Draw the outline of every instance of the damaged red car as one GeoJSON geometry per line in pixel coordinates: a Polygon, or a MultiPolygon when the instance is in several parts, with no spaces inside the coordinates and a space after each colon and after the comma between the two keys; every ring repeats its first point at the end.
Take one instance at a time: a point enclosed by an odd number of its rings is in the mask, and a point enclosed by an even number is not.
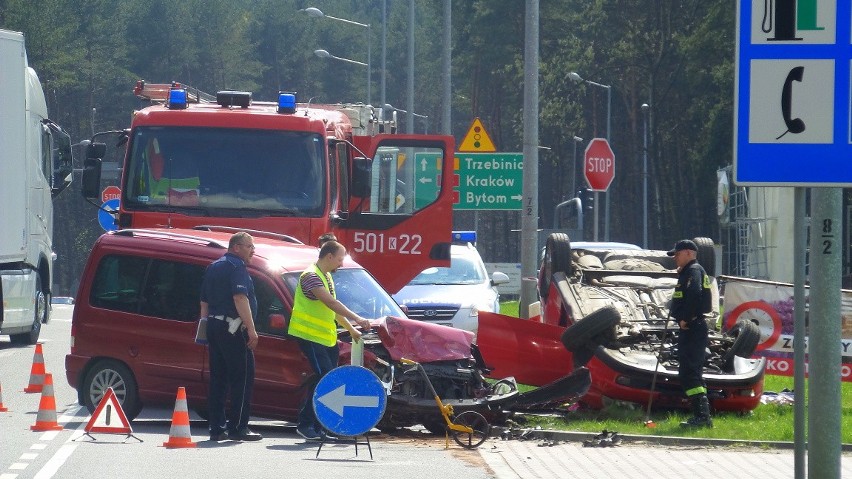
{"type": "MultiPolygon", "coordinates": [[[[650,395],[656,407],[689,408],[678,378],[677,324],[669,319],[669,306],[677,277],[675,262],[663,251],[614,248],[588,243],[572,246],[567,235],[555,232],[548,237],[539,278],[540,316],[526,320],[490,313],[479,315],[478,345],[496,376],[513,376],[519,383],[531,385],[547,384],[574,368],[585,366],[591,373],[592,385],[580,401],[589,407],[598,409],[613,401],[647,404],[650,395]]],[[[724,333],[716,328],[719,316],[717,300],[707,320],[710,327],[710,338],[704,373],[712,406],[716,411],[749,411],[757,406],[763,390],[765,358],[751,359],[760,338],[758,326],[745,319],[724,333]]],[[[694,238],[699,249],[697,260],[714,277],[715,253],[710,238],[694,238]]],[[[718,289],[714,279],[714,293],[718,300],[718,289]]]]}

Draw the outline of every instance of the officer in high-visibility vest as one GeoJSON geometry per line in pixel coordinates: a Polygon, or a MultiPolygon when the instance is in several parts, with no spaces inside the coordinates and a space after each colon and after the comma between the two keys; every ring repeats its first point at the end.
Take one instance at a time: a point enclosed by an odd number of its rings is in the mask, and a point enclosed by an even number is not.
{"type": "Polygon", "coordinates": [[[680,424],[685,427],[712,427],[707,390],[703,377],[703,368],[705,360],[705,352],[708,345],[708,326],[704,315],[712,310],[712,296],[710,279],[701,265],[697,261],[697,246],[692,240],[680,240],[667,254],[674,257],[679,273],[672,301],[671,315],[678,323],[680,329],[678,339],[679,378],[685,393],[691,402],[693,417],[680,424]]]}
{"type": "Polygon", "coordinates": [[[322,440],[325,434],[315,415],[312,398],[317,383],[327,373],[337,366],[339,354],[337,343],[337,324],[348,330],[354,342],[360,340],[361,333],[353,327],[350,321],[357,323],[360,327],[369,330],[370,322],[352,311],[336,299],[334,283],[330,273],[335,272],[343,263],[346,253],[345,246],[334,240],[328,240],[321,244],[318,261],[302,273],[296,289],[293,307],[287,333],[296,338],[302,351],[316,374],[312,381],[298,417],[297,433],[308,440],[322,440]]]}

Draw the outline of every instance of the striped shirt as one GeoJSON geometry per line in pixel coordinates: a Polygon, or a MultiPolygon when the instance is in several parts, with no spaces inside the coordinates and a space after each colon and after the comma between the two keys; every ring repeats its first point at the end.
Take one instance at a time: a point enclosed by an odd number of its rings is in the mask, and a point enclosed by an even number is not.
{"type": "MultiPolygon", "coordinates": [[[[325,288],[321,279],[316,273],[310,272],[301,277],[300,283],[302,288],[302,290],[306,297],[311,300],[319,300],[312,292],[314,288],[325,288]]],[[[334,287],[330,280],[329,282],[330,294],[334,297],[334,287]]]]}

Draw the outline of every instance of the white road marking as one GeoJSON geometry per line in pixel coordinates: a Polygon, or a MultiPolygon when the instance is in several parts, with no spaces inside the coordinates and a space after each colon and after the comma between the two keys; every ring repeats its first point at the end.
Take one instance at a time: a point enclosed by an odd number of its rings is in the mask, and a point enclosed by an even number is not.
{"type": "Polygon", "coordinates": [[[18,476],[18,474],[4,473],[5,474],[0,474],[0,479],[16,479],[18,476]]]}
{"type": "Polygon", "coordinates": [[[37,443],[30,446],[30,449],[35,450],[42,450],[46,448],[47,444],[41,443],[37,443]]]}
{"type": "Polygon", "coordinates": [[[30,461],[36,458],[39,455],[36,453],[24,453],[19,459],[19,460],[26,461],[30,461]]]}
{"type": "MultiPolygon", "coordinates": [[[[83,434],[87,422],[83,421],[76,429],[71,436],[35,475],[34,479],[51,479],[72,454],[76,448],[78,444],[71,442],[76,438],[83,434]]],[[[75,416],[83,407],[78,405],[75,409],[68,410],[59,419],[66,423],[76,419],[75,416]]],[[[40,440],[43,440],[50,433],[45,433],[40,440]]],[[[51,431],[57,433],[60,431],[51,431]]],[[[51,438],[55,437],[54,433],[51,438]]]]}
{"type": "Polygon", "coordinates": [[[8,467],[11,470],[24,470],[30,464],[26,463],[14,463],[8,467]]]}

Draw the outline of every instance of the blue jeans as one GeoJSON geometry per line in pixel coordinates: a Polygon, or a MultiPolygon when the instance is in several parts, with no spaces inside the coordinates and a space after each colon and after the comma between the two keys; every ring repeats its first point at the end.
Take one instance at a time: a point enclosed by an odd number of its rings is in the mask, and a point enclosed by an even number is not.
{"type": "Polygon", "coordinates": [[[304,430],[312,427],[315,431],[321,431],[321,426],[316,418],[313,404],[313,397],[316,386],[322,377],[338,365],[339,349],[337,345],[330,347],[325,346],[299,338],[296,339],[301,350],[307,359],[316,375],[309,380],[308,391],[298,415],[298,428],[304,430]]]}
{"type": "Polygon", "coordinates": [[[209,317],[207,324],[210,378],[208,401],[209,428],[211,435],[221,433],[226,429],[233,434],[248,426],[250,412],[250,407],[255,371],[255,361],[253,352],[247,348],[247,333],[241,329],[234,334],[228,332],[228,322],[209,317]],[[230,392],[231,403],[226,422],[226,413],[225,409],[227,393],[230,392]]]}

